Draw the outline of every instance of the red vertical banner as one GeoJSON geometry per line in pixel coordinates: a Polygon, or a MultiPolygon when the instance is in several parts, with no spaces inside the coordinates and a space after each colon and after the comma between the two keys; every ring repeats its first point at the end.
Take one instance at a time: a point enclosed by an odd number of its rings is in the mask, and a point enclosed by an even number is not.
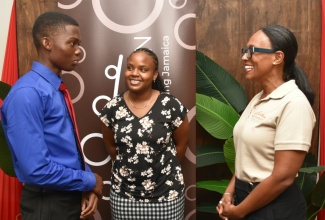
{"type": "MultiPolygon", "coordinates": [[[[319,150],[319,165],[325,165],[325,112],[325,0],[322,0],[322,11],[321,32],[321,50],[320,79],[320,120],[320,126],[319,130],[320,136],[319,134],[320,139],[319,150]]],[[[318,220],[325,220],[325,212],[321,211],[318,216],[318,220]]]]}
{"type": "MultiPolygon", "coordinates": [[[[19,219],[20,213],[19,204],[21,195],[22,185],[17,178],[11,177],[7,175],[0,169],[0,219],[7,220],[14,220],[19,219]]],[[[13,85],[18,78],[18,64],[17,51],[17,47],[16,22],[16,0],[13,3],[10,21],[7,41],[2,72],[2,76],[1,81],[13,85]]],[[[1,101],[0,105],[3,103],[1,101]]]]}
{"type": "Polygon", "coordinates": [[[9,26],[7,42],[5,55],[3,64],[2,75],[1,81],[2,81],[11,85],[12,85],[17,81],[18,77],[18,67],[17,46],[17,42],[16,21],[16,1],[13,2],[13,3],[9,26]]]}

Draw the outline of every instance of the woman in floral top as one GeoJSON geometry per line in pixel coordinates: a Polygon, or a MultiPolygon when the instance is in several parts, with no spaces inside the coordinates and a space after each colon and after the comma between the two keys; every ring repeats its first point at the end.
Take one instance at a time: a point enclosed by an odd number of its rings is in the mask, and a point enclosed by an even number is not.
{"type": "Polygon", "coordinates": [[[185,153],[189,137],[189,123],[186,115],[188,111],[176,97],[164,92],[163,84],[158,72],[158,58],[152,51],[146,48],[141,48],[132,52],[128,58],[125,78],[126,84],[129,90],[111,99],[102,110],[100,117],[103,123],[103,137],[107,150],[113,161],[112,176],[111,180],[112,184],[110,197],[111,203],[112,219],[184,219],[184,181],[180,163],[185,153]]]}

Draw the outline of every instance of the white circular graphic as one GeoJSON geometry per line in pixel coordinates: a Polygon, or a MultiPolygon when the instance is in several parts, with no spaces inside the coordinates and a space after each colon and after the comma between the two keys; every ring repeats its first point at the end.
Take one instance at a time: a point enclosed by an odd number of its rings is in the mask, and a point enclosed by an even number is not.
{"type": "Polygon", "coordinates": [[[94,9],[94,11],[99,20],[108,28],[118,33],[130,34],[139,32],[147,28],[148,27],[158,18],[163,6],[165,0],[156,0],[156,2],[153,10],[149,16],[143,21],[135,25],[126,26],[124,25],[120,25],[110,20],[105,14],[102,9],[100,4],[100,0],[92,0],[92,4],[94,9]]]}
{"type": "Polygon", "coordinates": [[[196,210],[193,210],[187,214],[185,218],[185,220],[191,219],[189,218],[196,213],[196,210]]]}
{"type": "Polygon", "coordinates": [[[96,108],[96,107],[98,100],[103,99],[107,99],[105,100],[110,101],[111,99],[111,98],[105,95],[101,95],[101,96],[96,97],[93,102],[92,105],[93,112],[97,115],[101,114],[100,113],[96,108]]]}
{"type": "Polygon", "coordinates": [[[81,46],[78,47],[83,51],[84,56],[83,57],[79,62],[79,64],[83,62],[84,61],[86,57],[86,53],[85,49],[81,46]]]}
{"type": "Polygon", "coordinates": [[[186,49],[190,50],[194,50],[196,49],[196,45],[193,46],[185,44],[180,38],[179,35],[179,27],[180,25],[185,19],[190,18],[196,18],[196,15],[193,13],[189,13],[191,14],[187,14],[183,16],[176,22],[174,30],[174,33],[176,41],[180,44],[179,45],[186,49]]]}
{"type": "MultiPolygon", "coordinates": [[[[172,0],[169,0],[169,3],[173,8],[178,9],[182,8],[186,5],[187,1],[188,0],[184,0],[184,1],[183,5],[179,6],[174,5],[172,2],[172,0]]],[[[176,2],[177,2],[177,1],[176,0],[176,2]]]]}
{"type": "MultiPolygon", "coordinates": [[[[111,181],[103,181],[104,186],[106,184],[111,185],[111,181]]],[[[108,201],[110,200],[110,197],[108,197],[102,196],[102,199],[108,201]]]]}
{"type": "Polygon", "coordinates": [[[58,3],[58,7],[64,9],[71,9],[76,7],[83,1],[81,0],[76,0],[76,2],[69,5],[65,5],[60,3],[59,1],[58,3]]]}
{"type": "Polygon", "coordinates": [[[70,74],[74,76],[78,79],[80,85],[80,89],[79,93],[76,98],[70,98],[72,99],[72,103],[75,103],[79,101],[83,95],[85,90],[85,87],[84,82],[82,78],[77,72],[73,71],[66,72],[68,71],[62,71],[62,75],[65,74],[70,74]]]}
{"type": "MultiPolygon", "coordinates": [[[[94,162],[89,160],[84,153],[83,153],[85,160],[85,162],[93,166],[102,166],[106,164],[110,161],[111,158],[108,154],[108,157],[104,160],[100,162],[94,162]]],[[[91,138],[96,137],[103,138],[103,135],[100,133],[91,133],[93,134],[89,134],[82,139],[81,144],[82,152],[84,152],[84,145],[86,142],[87,141],[91,138]]]]}
{"type": "Polygon", "coordinates": [[[195,201],[196,199],[197,198],[192,198],[188,197],[188,191],[189,189],[194,187],[195,189],[196,187],[196,185],[190,185],[190,186],[186,188],[185,192],[185,196],[187,200],[191,201],[195,201]]]}
{"type": "MultiPolygon", "coordinates": [[[[191,151],[189,147],[187,147],[185,154],[185,156],[191,163],[196,164],[196,155],[191,151]]],[[[196,113],[196,106],[194,106],[188,113],[187,115],[188,117],[189,122],[191,122],[191,121],[194,117],[196,113]]]]}

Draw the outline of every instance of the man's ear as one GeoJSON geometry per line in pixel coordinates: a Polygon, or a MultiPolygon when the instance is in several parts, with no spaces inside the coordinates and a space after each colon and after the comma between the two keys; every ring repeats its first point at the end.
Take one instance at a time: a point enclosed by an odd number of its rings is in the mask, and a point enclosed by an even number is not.
{"type": "Polygon", "coordinates": [[[283,63],[284,59],[284,53],[281,51],[276,51],[275,54],[274,58],[273,65],[277,65],[283,63]]]}
{"type": "Polygon", "coordinates": [[[46,50],[51,50],[52,45],[51,40],[47,37],[43,37],[41,41],[43,46],[46,50]]]}

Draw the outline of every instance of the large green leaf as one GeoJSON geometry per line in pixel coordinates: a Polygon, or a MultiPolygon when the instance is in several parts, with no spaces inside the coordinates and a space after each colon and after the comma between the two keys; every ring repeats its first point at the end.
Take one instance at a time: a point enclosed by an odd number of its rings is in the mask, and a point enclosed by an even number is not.
{"type": "Polygon", "coordinates": [[[316,174],[323,171],[324,170],[324,166],[317,166],[313,167],[303,167],[299,169],[299,172],[304,173],[313,174],[311,173],[316,173],[316,174]]]}
{"type": "Polygon", "coordinates": [[[214,98],[210,97],[200,94],[196,94],[196,118],[200,125],[210,134],[214,137],[220,139],[227,139],[233,136],[233,130],[235,123],[239,120],[239,116],[237,112],[229,106],[225,104],[214,98]]]}
{"type": "Polygon", "coordinates": [[[236,155],[235,151],[233,138],[228,138],[224,145],[224,153],[226,160],[227,164],[229,168],[234,175],[235,171],[235,159],[236,155]]]}
{"type": "Polygon", "coordinates": [[[202,203],[197,205],[196,207],[196,211],[204,212],[213,213],[217,213],[216,208],[216,207],[218,203],[216,202],[214,203],[202,203]]]}
{"type": "Polygon", "coordinates": [[[214,180],[210,180],[206,181],[200,181],[196,183],[196,187],[205,189],[223,194],[225,191],[230,181],[231,180],[222,180],[218,181],[214,180]]]}
{"type": "Polygon", "coordinates": [[[298,176],[295,180],[295,181],[300,187],[305,197],[307,202],[308,202],[310,195],[316,184],[317,177],[317,173],[321,172],[324,168],[320,166],[319,167],[315,166],[317,165],[317,161],[316,157],[312,154],[308,153],[305,158],[303,163],[299,171],[298,176]]]}
{"type": "Polygon", "coordinates": [[[12,87],[8,84],[4,82],[0,81],[0,99],[3,100],[4,100],[4,99],[9,92],[11,88],[12,87]]]}
{"type": "Polygon", "coordinates": [[[311,196],[312,203],[313,205],[321,208],[325,208],[325,175],[323,174],[322,174],[319,179],[319,180],[316,185],[312,193],[312,198],[311,196]]]}
{"type": "Polygon", "coordinates": [[[218,163],[224,163],[225,161],[224,152],[223,154],[223,149],[222,147],[207,145],[203,145],[205,146],[197,146],[196,151],[196,167],[201,167],[210,165],[218,163]]]}
{"type": "Polygon", "coordinates": [[[196,89],[197,93],[216,98],[218,100],[226,104],[232,106],[238,113],[242,112],[245,108],[247,104],[247,97],[245,92],[242,87],[234,77],[226,71],[220,66],[208,57],[198,51],[196,53],[196,89]]]}
{"type": "MultiPolygon", "coordinates": [[[[7,143],[3,129],[1,119],[0,121],[0,168],[8,175],[14,177],[16,176],[14,171],[13,164],[10,151],[8,147],[7,143]]],[[[4,100],[11,88],[12,87],[8,84],[1,81],[0,82],[0,99],[4,100]]]]}
{"type": "Polygon", "coordinates": [[[322,210],[318,207],[314,206],[311,206],[307,208],[307,215],[306,219],[309,220],[315,220],[319,212],[320,211],[322,210]]]}
{"type": "Polygon", "coordinates": [[[325,208],[325,174],[323,173],[320,177],[311,195],[311,202],[308,202],[307,213],[307,220],[314,220],[319,212],[320,211],[325,208]]]}
{"type": "Polygon", "coordinates": [[[0,122],[0,166],[3,171],[8,175],[14,177],[16,176],[15,173],[13,166],[12,157],[11,159],[11,154],[8,147],[3,130],[1,120],[0,122]]]}

